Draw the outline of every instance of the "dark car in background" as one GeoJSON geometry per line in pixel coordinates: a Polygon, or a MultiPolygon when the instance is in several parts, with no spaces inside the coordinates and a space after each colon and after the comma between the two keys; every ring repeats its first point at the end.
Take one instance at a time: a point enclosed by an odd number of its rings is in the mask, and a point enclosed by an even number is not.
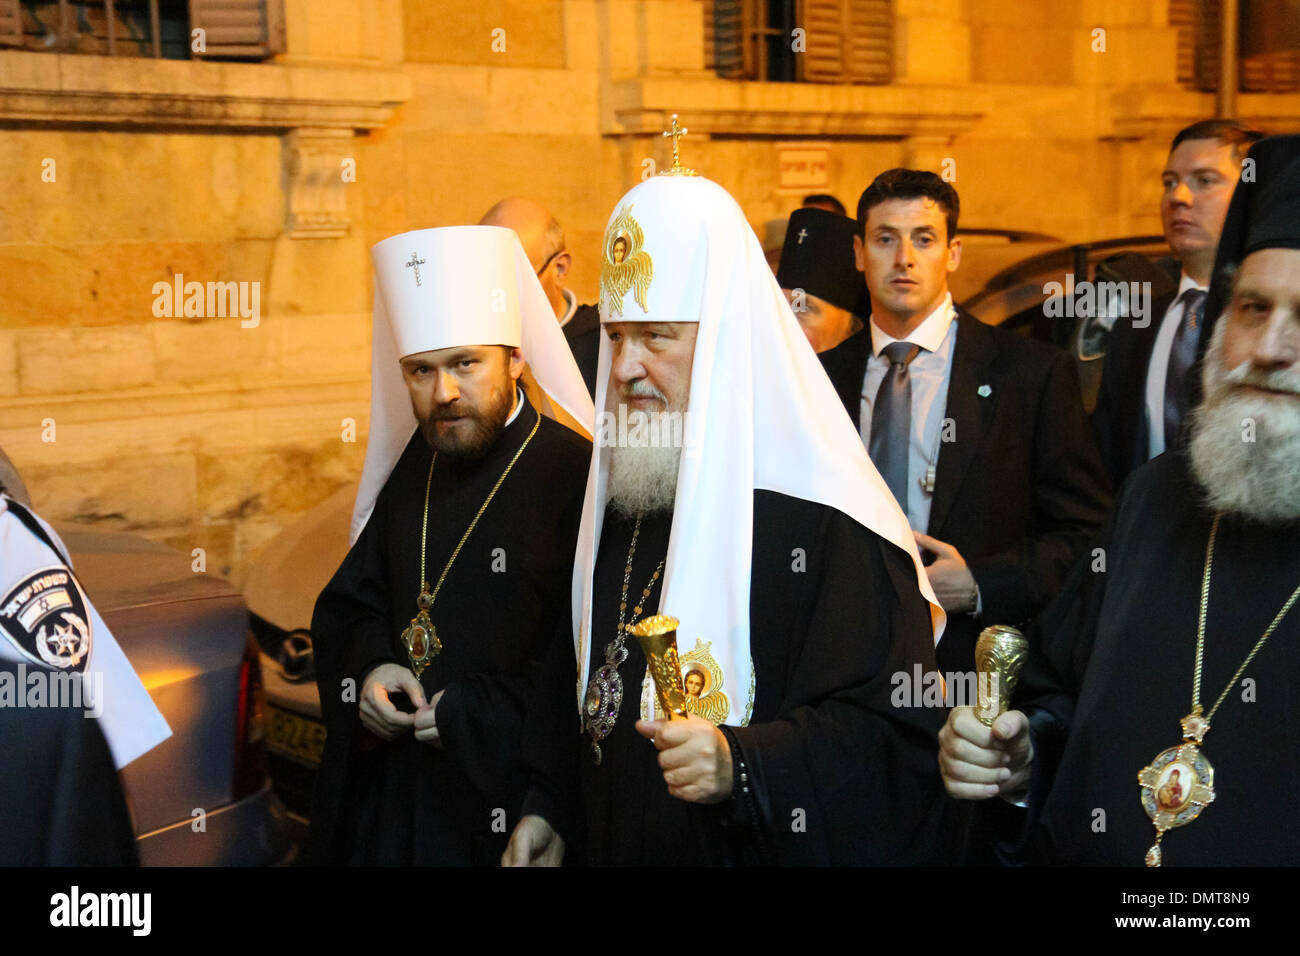
{"type": "Polygon", "coordinates": [[[288,811],[292,833],[300,840],[306,835],[312,788],[323,750],[325,734],[314,671],[309,630],[314,603],[347,554],[351,513],[358,486],[355,482],[342,487],[270,541],[249,565],[244,589],[257,642],[266,695],[266,745],[275,792],[288,811]]]}
{"type": "MultiPolygon", "coordinates": [[[[1177,286],[1177,268],[1168,257],[1172,254],[1162,236],[1151,235],[1072,244],[1036,241],[1012,246],[1000,255],[1011,260],[1003,267],[990,272],[998,257],[990,255],[979,260],[984,276],[981,286],[960,296],[954,287],[954,298],[987,324],[1002,326],[1023,335],[1049,342],[1069,350],[1076,360],[1086,408],[1090,413],[1096,404],[1108,333],[1115,316],[1107,314],[1057,317],[1049,314],[1046,306],[1053,291],[1052,282],[1066,288],[1084,282],[1148,282],[1155,286],[1151,294],[1158,295],[1162,284],[1177,286]]],[[[963,249],[963,265],[956,275],[965,270],[968,254],[963,249]]]]}

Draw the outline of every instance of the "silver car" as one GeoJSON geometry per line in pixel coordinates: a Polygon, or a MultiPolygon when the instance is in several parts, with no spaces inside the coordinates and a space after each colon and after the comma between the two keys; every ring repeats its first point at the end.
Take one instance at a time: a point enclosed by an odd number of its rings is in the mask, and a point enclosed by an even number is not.
{"type": "Polygon", "coordinates": [[[222,578],[193,571],[190,556],[137,535],[56,524],[85,590],[128,657],[174,734],[122,770],[122,775],[143,865],[260,865],[291,861],[296,850],[285,828],[284,812],[271,793],[263,737],[263,693],[258,657],[249,636],[247,608],[241,596],[222,578]]]}
{"type": "MultiPolygon", "coordinates": [[[[288,837],[284,811],[271,792],[263,736],[264,705],[259,656],[249,632],[249,616],[242,597],[223,579],[197,571],[187,555],[137,535],[70,525],[56,525],[81,583],[172,730],[173,735],[120,772],[143,865],[259,865],[293,860],[297,849],[288,837]]],[[[23,503],[30,501],[20,476],[0,449],[0,482],[23,503]]]]}

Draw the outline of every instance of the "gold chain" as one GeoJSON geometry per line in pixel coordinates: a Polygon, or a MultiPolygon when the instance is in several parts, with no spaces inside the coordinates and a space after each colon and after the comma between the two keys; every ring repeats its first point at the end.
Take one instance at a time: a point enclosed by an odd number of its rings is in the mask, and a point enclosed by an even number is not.
{"type": "MultiPolygon", "coordinates": [[[[631,625],[625,625],[631,572],[642,520],[638,517],[634,526],[625,567],[619,609],[618,630],[613,640],[605,645],[605,664],[599,668],[588,684],[583,723],[590,738],[596,765],[601,763],[601,743],[612,731],[623,696],[623,684],[618,669],[629,655],[624,643],[631,625]]],[[[661,560],[642,592],[641,600],[633,609],[632,625],[639,617],[666,565],[666,558],[661,560]]]]}
{"type": "MultiPolygon", "coordinates": [[[[1208,542],[1200,603],[1193,694],[1193,714],[1201,715],[1200,693],[1207,610],[1214,551],[1221,514],[1216,512],[1208,542]]],[[[1259,651],[1300,596],[1300,586],[1297,586],[1228,683],[1205,718],[1208,725],[1218,708],[1259,651]]]]}
{"type": "MultiPolygon", "coordinates": [[[[531,431],[498,479],[475,516],[459,541],[443,569],[430,597],[426,611],[431,608],[453,564],[473,530],[517,461],[536,433],[540,424],[541,417],[539,413],[531,431]]],[[[432,475],[437,456],[436,450],[432,458],[426,484],[421,541],[421,566],[420,577],[423,591],[428,592],[425,561],[427,533],[427,522],[432,475]]]]}
{"type": "Polygon", "coordinates": [[[666,565],[666,558],[660,561],[649,582],[642,592],[642,601],[633,608],[633,619],[625,625],[628,593],[634,555],[641,525],[641,518],[639,516],[635,523],[626,565],[619,608],[619,623],[615,641],[610,646],[614,648],[613,652],[606,651],[611,659],[623,645],[628,631],[636,624],[643,611],[643,606],[650,596],[653,588],[666,565]]]}

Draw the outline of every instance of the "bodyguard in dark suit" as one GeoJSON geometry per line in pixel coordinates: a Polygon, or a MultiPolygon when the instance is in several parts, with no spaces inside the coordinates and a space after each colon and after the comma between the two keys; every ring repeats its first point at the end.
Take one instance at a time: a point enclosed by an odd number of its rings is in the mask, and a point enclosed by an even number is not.
{"type": "Polygon", "coordinates": [[[1191,125],[1175,135],[1162,177],[1161,213],[1164,236],[1176,256],[1177,288],[1155,299],[1141,320],[1119,317],[1110,331],[1097,405],[1093,417],[1102,456],[1116,489],[1132,470],[1168,448],[1180,448],[1184,417],[1197,376],[1191,371],[1200,341],[1204,306],[1215,255],[1231,195],[1240,176],[1245,152],[1262,134],[1227,120],[1207,120],[1191,125]]]}
{"type": "Polygon", "coordinates": [[[960,239],[955,238],[959,199],[953,187],[930,172],[898,169],[882,173],[863,194],[857,211],[862,233],[854,238],[855,252],[872,298],[869,326],[820,357],[880,471],[908,515],[920,546],[934,557],[928,568],[932,586],[950,618],[937,657],[943,671],[971,671],[977,632],[992,623],[1020,624],[1035,616],[1058,591],[1072,562],[1101,524],[1110,506],[1110,490],[1086,415],[1072,358],[1061,349],[988,326],[953,306],[946,278],[960,263],[960,239]]]}

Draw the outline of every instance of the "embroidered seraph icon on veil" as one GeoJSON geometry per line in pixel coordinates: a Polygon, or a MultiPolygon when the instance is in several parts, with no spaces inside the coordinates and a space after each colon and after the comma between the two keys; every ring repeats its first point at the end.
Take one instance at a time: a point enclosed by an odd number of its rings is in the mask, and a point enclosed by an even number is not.
{"type": "Polygon", "coordinates": [[[633,291],[635,300],[644,312],[648,312],[647,297],[653,274],[653,265],[650,255],[643,249],[644,235],[641,227],[631,215],[631,204],[622,208],[609,226],[604,237],[600,279],[602,298],[607,298],[611,315],[623,315],[624,298],[629,291],[633,291]]]}

